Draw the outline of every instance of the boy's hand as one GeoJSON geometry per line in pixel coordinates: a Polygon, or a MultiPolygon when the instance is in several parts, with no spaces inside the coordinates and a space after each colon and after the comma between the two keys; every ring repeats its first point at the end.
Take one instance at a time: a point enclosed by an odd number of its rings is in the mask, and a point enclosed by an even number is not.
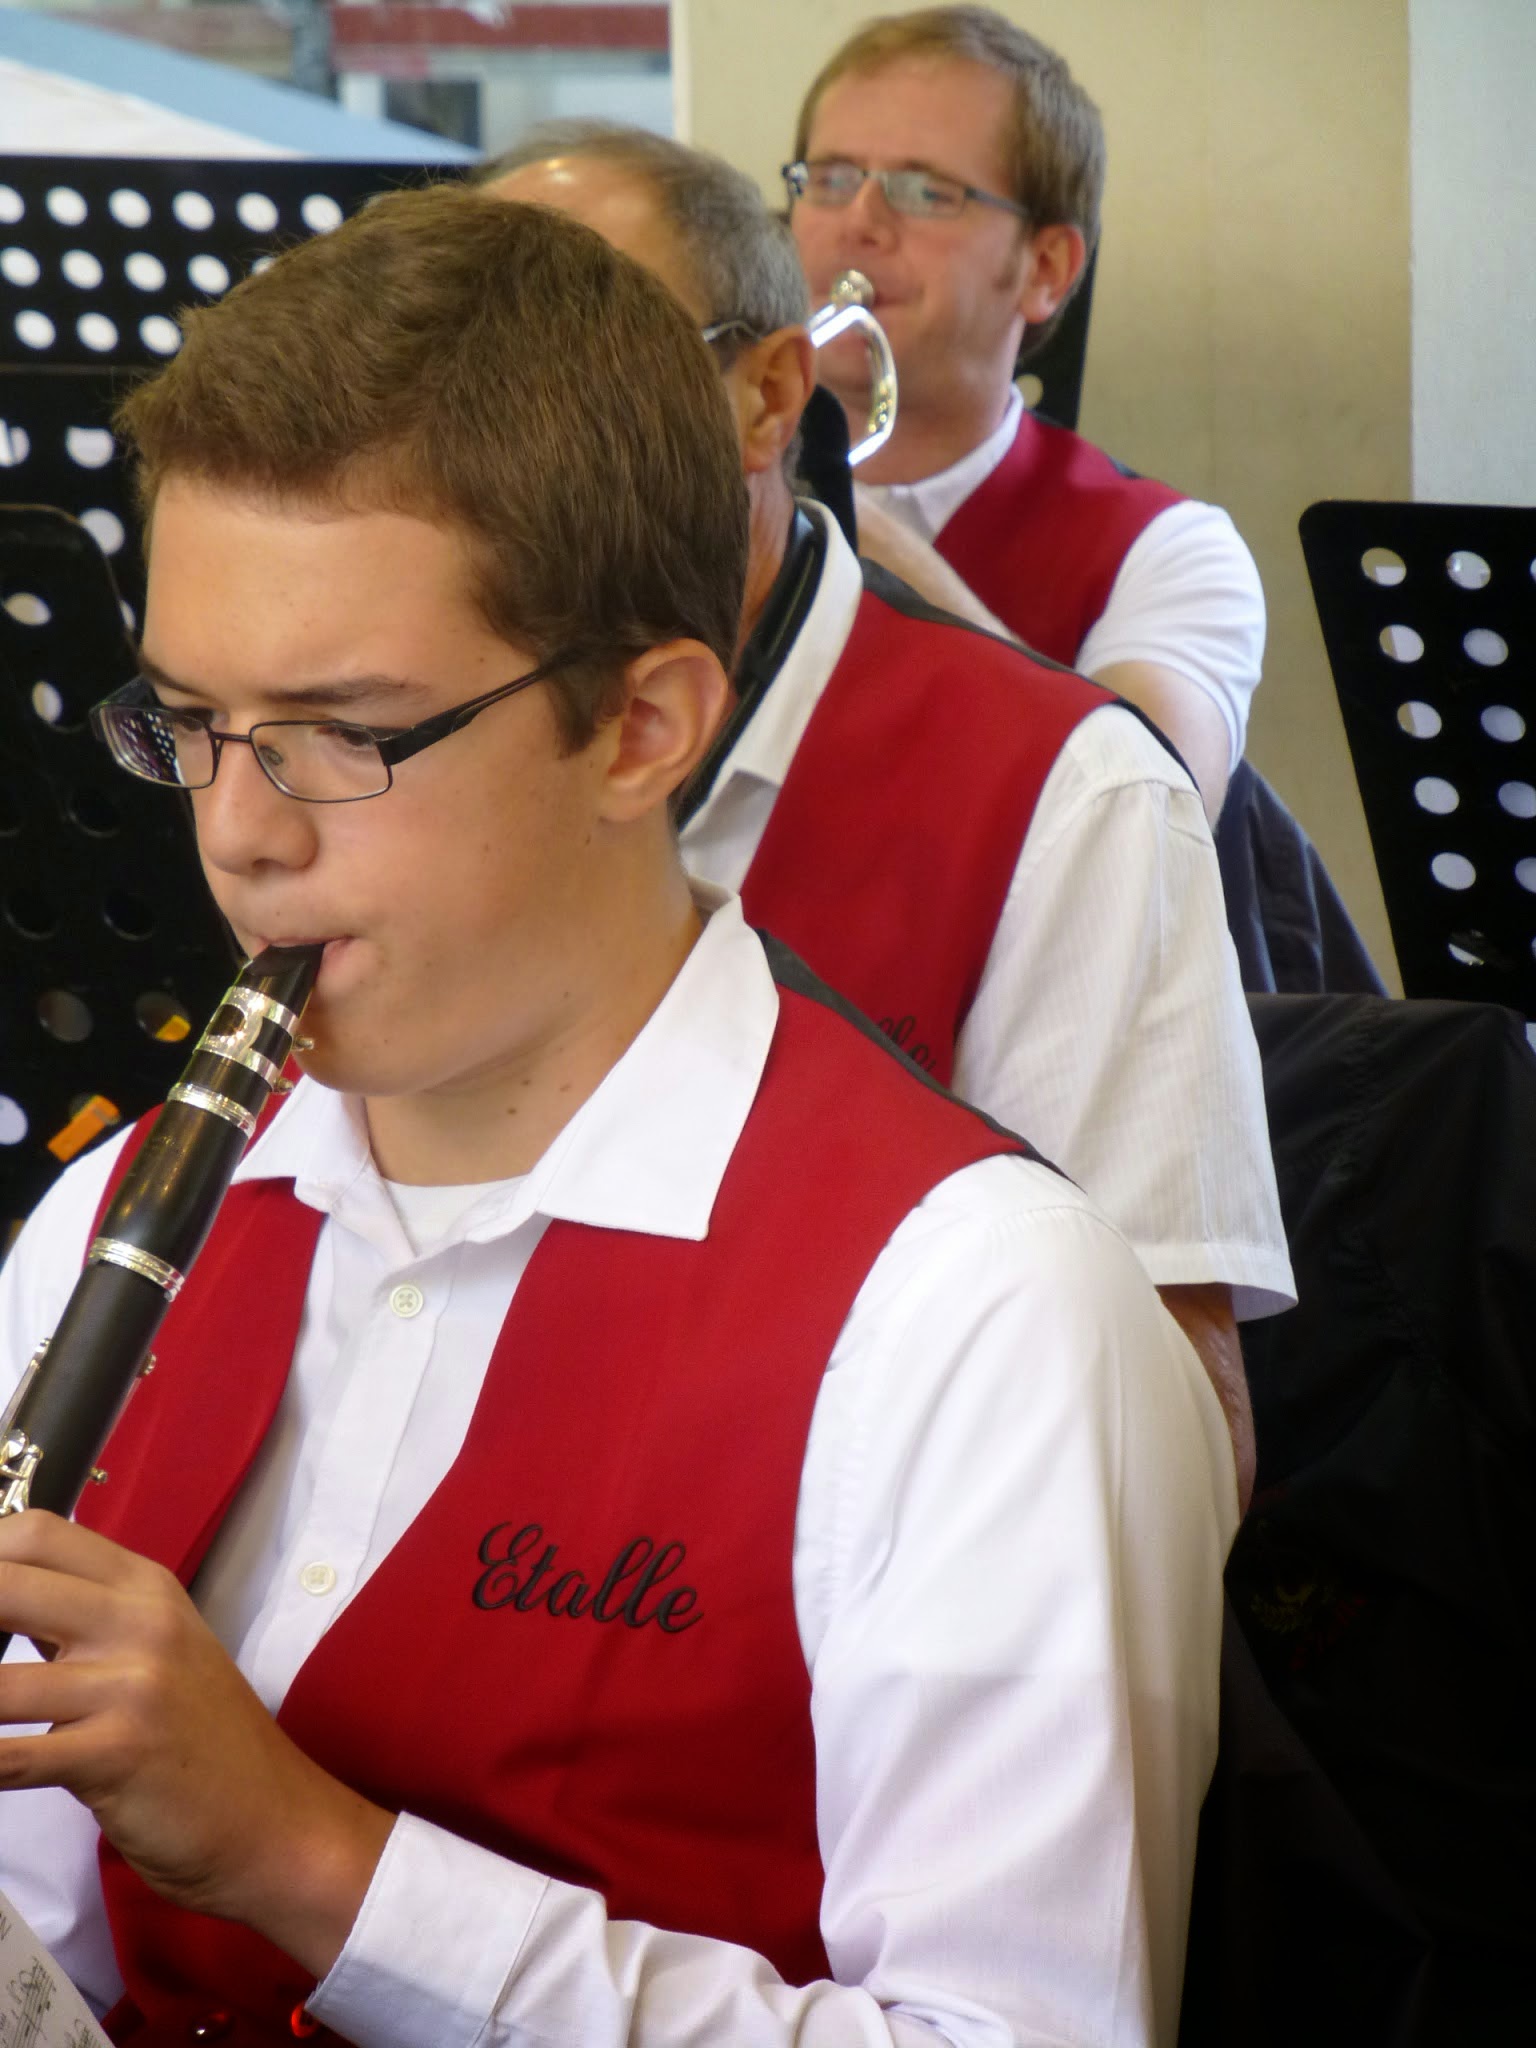
{"type": "Polygon", "coordinates": [[[170,1573],[100,1536],[39,1509],[0,1519],[0,1626],[34,1638],[49,1662],[0,1664],[0,1725],[50,1723],[48,1733],[0,1737],[0,1788],[61,1785],[91,1809],[105,1835],[156,1893],[186,1908],[245,1922],[322,1978],[345,1942],[394,1820],[319,1768],[282,1732],[170,1573]]]}

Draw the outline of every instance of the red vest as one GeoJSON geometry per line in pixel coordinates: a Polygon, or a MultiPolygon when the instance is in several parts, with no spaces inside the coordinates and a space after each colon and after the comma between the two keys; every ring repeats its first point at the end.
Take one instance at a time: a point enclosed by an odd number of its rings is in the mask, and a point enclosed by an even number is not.
{"type": "Polygon", "coordinates": [[[1042,786],[1067,736],[1090,711],[1118,699],[1083,678],[1047,667],[1012,645],[925,606],[905,587],[868,569],[871,584],[862,597],[851,636],[803,735],[742,889],[748,919],[778,936],[942,1083],[951,1079],[956,1038],[975,995],[1042,786]]]}
{"type": "MultiPolygon", "coordinates": [[[[790,961],[767,1069],[701,1243],[551,1222],[512,1302],[461,1456],[405,1536],[333,1625],[296,1677],[278,1721],[323,1766],[384,1806],[406,1809],[544,1872],[600,1890],[612,1914],[747,1945],[796,1984],[825,1976],[808,1679],[799,1644],[789,1568],[806,1432],[828,1358],[862,1280],[902,1216],[946,1175],[984,1156],[1023,1147],[909,1072],[790,961]]],[[[234,1188],[156,1346],[158,1370],[138,1388],[102,1459],[111,1477],[83,1503],[82,1519],[191,1579],[273,1418],[291,1358],[320,1218],[275,1180],[234,1188]]],[[[313,1983],[287,1957],[242,1928],[162,1904],[104,1845],[103,1884],[128,1997],[110,2019],[114,2040],[168,2044],[217,2013],[229,2045],[281,2041],[313,1983]]]]}
{"type": "Polygon", "coordinates": [[[1131,545],[1158,514],[1183,498],[1162,483],[1125,474],[1108,456],[1073,432],[1036,418],[1026,410],[1013,443],[1000,464],[956,511],[936,538],[935,548],[1009,630],[1054,661],[1075,664],[1088,633],[1105,610],[1115,578],[1131,545]]]}

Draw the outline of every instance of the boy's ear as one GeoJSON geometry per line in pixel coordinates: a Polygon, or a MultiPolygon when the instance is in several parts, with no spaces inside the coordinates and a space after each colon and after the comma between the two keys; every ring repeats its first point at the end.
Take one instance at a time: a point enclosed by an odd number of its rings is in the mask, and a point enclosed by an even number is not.
{"type": "Polygon", "coordinates": [[[602,814],[613,822],[627,822],[665,804],[701,759],[727,709],[731,683],[716,656],[700,642],[682,639],[656,647],[635,658],[626,669],[626,707],[603,731],[608,751],[602,814]]]}

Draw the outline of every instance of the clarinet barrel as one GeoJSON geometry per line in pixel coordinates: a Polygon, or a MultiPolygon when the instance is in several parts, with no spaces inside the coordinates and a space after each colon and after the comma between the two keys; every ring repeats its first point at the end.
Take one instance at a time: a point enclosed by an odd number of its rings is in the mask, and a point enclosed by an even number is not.
{"type": "MultiPolygon", "coordinates": [[[[57,1327],[29,1364],[0,1426],[0,1516],[39,1506],[67,1516],[73,1510],[137,1378],[149,1368],[152,1341],[204,1242],[264,1104],[277,1089],[320,965],[323,947],[272,947],[251,960],[227,992],[141,1146],[104,1217],[57,1327]]],[[[0,1656],[10,1639],[0,1633],[0,1656]]]]}

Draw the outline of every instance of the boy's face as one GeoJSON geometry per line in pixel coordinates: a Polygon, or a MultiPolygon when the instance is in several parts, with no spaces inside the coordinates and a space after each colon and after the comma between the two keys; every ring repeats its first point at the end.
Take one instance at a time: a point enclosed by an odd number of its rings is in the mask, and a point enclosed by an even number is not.
{"type": "MultiPolygon", "coordinates": [[[[395,767],[392,789],[366,801],[313,805],[282,794],[264,778],[248,746],[226,747],[215,782],[192,798],[199,850],[214,897],[249,952],[270,941],[327,941],[325,960],[304,1028],[316,1042],[304,1065],[327,1084],[372,1097],[470,1089],[568,1032],[601,978],[601,947],[591,931],[592,871],[604,852],[603,740],[564,756],[547,688],[539,684],[483,711],[468,727],[395,767]]],[[[239,732],[261,719],[328,718],[399,728],[494,688],[537,664],[493,633],[472,601],[466,544],[454,530],[394,512],[342,512],[170,478],[155,503],[143,648],[147,669],[167,704],[212,709],[216,726],[239,732]]]]}

